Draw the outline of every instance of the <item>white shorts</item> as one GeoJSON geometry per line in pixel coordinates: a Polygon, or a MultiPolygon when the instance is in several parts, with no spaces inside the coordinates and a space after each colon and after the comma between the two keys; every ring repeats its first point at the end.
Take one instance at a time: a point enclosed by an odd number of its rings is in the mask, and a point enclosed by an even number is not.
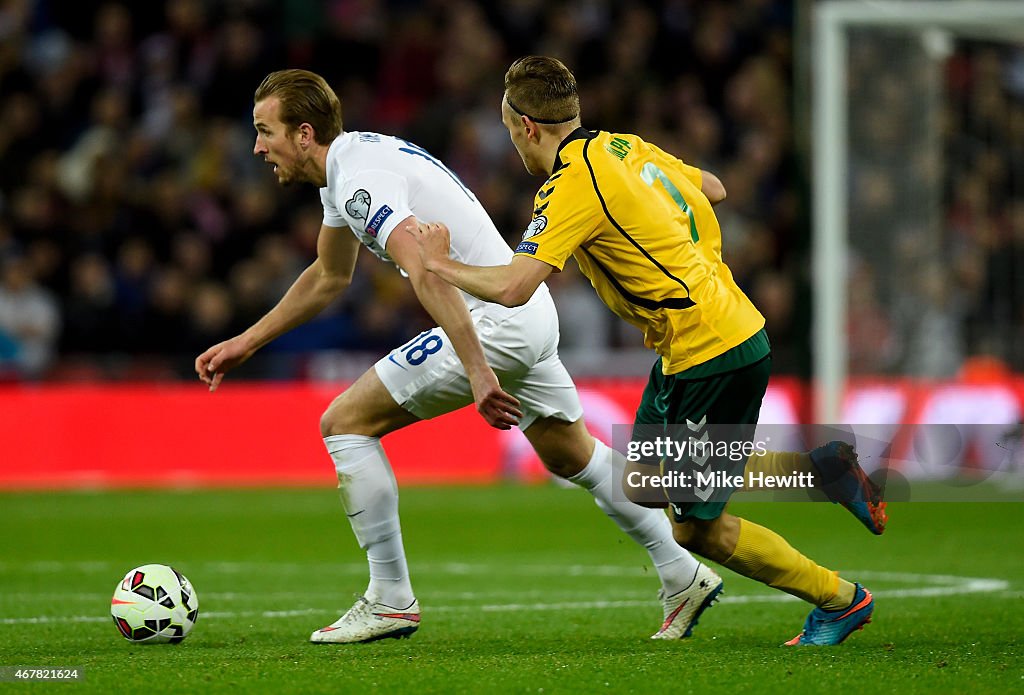
{"type": "MultiPolygon", "coordinates": [[[[552,417],[571,422],[582,417],[582,407],[574,383],[558,357],[557,346],[559,338],[557,312],[549,295],[531,303],[512,315],[493,317],[484,312],[474,318],[476,329],[488,363],[495,372],[503,389],[519,399],[524,416],[518,425],[524,431],[539,418],[552,417]]],[[[463,366],[445,332],[438,327],[422,333],[376,362],[375,369],[378,377],[398,404],[421,419],[427,419],[456,410],[473,402],[472,391],[463,366]]]]}

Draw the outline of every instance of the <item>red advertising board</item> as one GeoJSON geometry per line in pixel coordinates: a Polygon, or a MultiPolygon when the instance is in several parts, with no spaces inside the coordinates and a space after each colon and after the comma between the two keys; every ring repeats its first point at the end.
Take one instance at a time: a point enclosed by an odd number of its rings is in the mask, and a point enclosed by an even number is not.
{"type": "MultiPolygon", "coordinates": [[[[0,387],[0,489],[72,487],[334,485],[334,471],[319,434],[319,417],[343,384],[228,384],[212,395],[196,384],[11,385],[0,387]]],[[[470,407],[387,436],[383,441],[400,483],[486,483],[505,477],[532,479],[544,473],[521,433],[490,429],[470,407]]],[[[903,422],[1020,421],[1024,407],[1024,378],[994,384],[881,382],[856,383],[846,398],[848,421],[892,425],[894,436],[903,422]]],[[[613,425],[630,424],[644,384],[642,380],[584,380],[579,383],[588,425],[595,435],[610,443],[613,425]]],[[[808,422],[807,387],[798,381],[774,380],[762,408],[762,422],[781,424],[808,422]]]]}
{"type": "MultiPolygon", "coordinates": [[[[332,485],[336,476],[319,433],[319,416],[344,386],[336,384],[234,384],[227,384],[211,395],[201,386],[178,384],[11,386],[0,387],[0,488],[239,485],[332,485]]],[[[506,469],[511,475],[536,475],[540,467],[520,456],[521,433],[491,430],[472,409],[467,408],[386,436],[384,443],[397,476],[402,483],[483,483],[498,479],[506,469]]],[[[643,384],[619,381],[598,387],[594,410],[629,424],[643,384]]]]}

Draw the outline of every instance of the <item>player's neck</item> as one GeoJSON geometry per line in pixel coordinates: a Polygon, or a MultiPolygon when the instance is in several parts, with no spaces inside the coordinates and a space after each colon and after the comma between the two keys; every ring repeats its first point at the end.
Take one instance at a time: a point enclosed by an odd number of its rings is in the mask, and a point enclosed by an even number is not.
{"type": "Polygon", "coordinates": [[[558,149],[557,147],[547,149],[543,154],[541,160],[543,164],[543,176],[550,177],[554,170],[557,159],[558,149]]]}
{"type": "Polygon", "coordinates": [[[551,130],[552,137],[546,138],[542,143],[543,150],[542,161],[545,167],[547,176],[553,174],[558,158],[558,154],[564,142],[579,126],[578,120],[569,125],[560,126],[551,130]]]}
{"type": "Polygon", "coordinates": [[[329,145],[324,145],[314,144],[310,151],[309,156],[303,168],[307,180],[321,188],[327,186],[327,169],[326,165],[329,145]]]}

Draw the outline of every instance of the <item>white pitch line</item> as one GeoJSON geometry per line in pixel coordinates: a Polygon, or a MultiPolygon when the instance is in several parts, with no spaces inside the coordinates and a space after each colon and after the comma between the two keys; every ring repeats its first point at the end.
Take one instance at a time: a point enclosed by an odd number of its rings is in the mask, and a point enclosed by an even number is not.
{"type": "MultiPolygon", "coordinates": [[[[439,575],[480,576],[500,573],[504,576],[615,577],[653,577],[653,571],[642,565],[498,565],[454,562],[416,564],[413,571],[418,575],[439,575]]],[[[225,574],[258,573],[283,575],[316,573],[342,575],[363,575],[367,572],[365,562],[336,563],[325,562],[278,563],[214,561],[174,564],[189,577],[192,570],[225,574]]],[[[35,574],[99,573],[114,570],[114,575],[121,574],[128,569],[121,564],[99,561],[41,561],[21,563],[0,562],[0,572],[35,574]]],[[[936,585],[958,584],[974,579],[953,575],[865,570],[841,570],[843,576],[877,580],[882,582],[913,583],[936,585]]]]}
{"type": "MultiPolygon", "coordinates": [[[[519,565],[501,566],[451,562],[441,563],[425,563],[416,565],[416,573],[441,573],[451,575],[484,575],[499,570],[507,576],[645,576],[651,572],[643,566],[599,565],[519,565]]],[[[366,562],[337,563],[325,562],[272,563],[216,561],[214,562],[171,563],[188,575],[192,569],[228,574],[260,572],[279,574],[304,574],[312,570],[322,573],[349,574],[361,574],[366,572],[366,562]]],[[[51,574],[71,572],[88,573],[107,572],[113,570],[123,572],[131,568],[109,562],[93,561],[37,561],[21,563],[0,562],[0,572],[15,572],[27,574],[51,574]]]]}
{"type": "MultiPolygon", "coordinates": [[[[948,586],[931,586],[903,589],[878,590],[872,593],[879,598],[927,598],[965,594],[992,593],[1002,596],[1009,590],[1009,581],[999,579],[901,573],[900,579],[936,584],[940,580],[952,584],[948,586]]],[[[621,600],[617,601],[597,600],[593,601],[519,603],[472,605],[428,605],[428,612],[519,612],[566,611],[641,608],[650,608],[656,604],[650,600],[621,600]]],[[[274,619],[326,613],[332,613],[331,609],[310,609],[277,611],[211,611],[199,613],[204,620],[250,618],[274,619]]],[[[105,622],[110,618],[93,615],[80,616],[44,616],[0,619],[2,625],[105,622]]],[[[731,596],[725,594],[720,601],[724,604],[774,603],[799,601],[794,597],[781,593],[731,596]]],[[[883,575],[893,579],[896,573],[874,573],[877,580],[883,575]]],[[[872,572],[862,572],[859,576],[870,576],[872,572]]]]}

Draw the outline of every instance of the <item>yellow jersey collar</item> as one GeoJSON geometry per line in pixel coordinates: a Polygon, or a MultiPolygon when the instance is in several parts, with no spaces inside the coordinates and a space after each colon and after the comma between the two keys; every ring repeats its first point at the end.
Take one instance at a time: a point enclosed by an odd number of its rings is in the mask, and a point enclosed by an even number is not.
{"type": "Polygon", "coordinates": [[[596,132],[590,131],[581,126],[567,135],[560,144],[557,151],[553,169],[552,174],[556,172],[564,166],[560,156],[562,149],[569,143],[576,140],[582,140],[590,139],[596,136],[596,132]]]}

